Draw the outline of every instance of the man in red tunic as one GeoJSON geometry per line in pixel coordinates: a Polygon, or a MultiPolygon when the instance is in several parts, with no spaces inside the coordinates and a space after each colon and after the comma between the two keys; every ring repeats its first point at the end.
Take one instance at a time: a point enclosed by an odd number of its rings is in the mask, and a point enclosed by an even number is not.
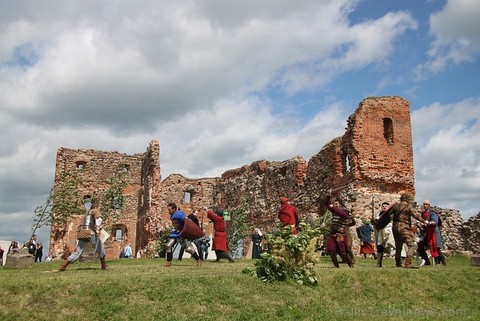
{"type": "Polygon", "coordinates": [[[431,209],[429,200],[425,200],[423,204],[423,209],[422,218],[427,221],[428,224],[421,230],[421,235],[420,240],[418,243],[418,250],[419,254],[424,261],[425,266],[431,264],[425,249],[429,249],[432,257],[434,257],[436,263],[441,263],[446,266],[445,258],[441,251],[442,243],[440,231],[439,227],[440,221],[439,215],[431,209]]]}
{"type": "Polygon", "coordinates": [[[351,269],[354,265],[352,260],[353,254],[351,258],[347,253],[348,244],[346,238],[347,223],[350,215],[349,211],[343,207],[343,202],[339,199],[331,200],[331,195],[328,195],[324,203],[332,214],[332,221],[329,235],[328,236],[326,244],[326,249],[336,269],[340,267],[338,261],[337,254],[346,262],[351,269]]]}
{"type": "Polygon", "coordinates": [[[298,232],[298,228],[299,222],[298,211],[296,207],[292,205],[287,197],[282,197],[280,198],[281,206],[279,210],[278,217],[285,228],[285,226],[291,226],[292,228],[292,232],[295,236],[298,232]]]}
{"type": "Polygon", "coordinates": [[[207,213],[207,217],[213,222],[215,232],[213,240],[213,244],[212,248],[216,254],[216,262],[218,262],[222,257],[228,259],[230,263],[234,263],[234,261],[228,253],[227,235],[226,228],[226,224],[223,215],[223,209],[217,208],[214,213],[210,208],[207,213]]]}

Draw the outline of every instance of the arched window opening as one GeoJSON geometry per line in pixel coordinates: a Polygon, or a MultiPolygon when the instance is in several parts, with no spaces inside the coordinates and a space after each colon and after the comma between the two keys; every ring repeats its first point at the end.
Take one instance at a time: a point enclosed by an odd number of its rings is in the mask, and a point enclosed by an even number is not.
{"type": "Polygon", "coordinates": [[[127,239],[127,233],[128,231],[126,226],[122,224],[118,224],[113,226],[113,232],[114,240],[117,241],[126,241],[127,239]]]}
{"type": "Polygon", "coordinates": [[[394,137],[393,122],[391,118],[385,118],[383,119],[384,129],[384,137],[389,145],[395,144],[394,143],[394,137]]]}
{"type": "Polygon", "coordinates": [[[76,165],[77,170],[81,170],[80,171],[84,170],[86,166],[86,162],[84,161],[78,161],[75,163],[76,165]]]}

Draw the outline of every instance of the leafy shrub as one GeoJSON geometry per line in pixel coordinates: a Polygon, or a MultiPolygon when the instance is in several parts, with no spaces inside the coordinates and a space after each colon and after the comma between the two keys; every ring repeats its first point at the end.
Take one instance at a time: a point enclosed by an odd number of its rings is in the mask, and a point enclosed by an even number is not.
{"type": "Polygon", "coordinates": [[[269,253],[263,253],[259,259],[255,261],[255,269],[246,268],[243,272],[251,274],[258,277],[264,282],[270,282],[275,280],[282,281],[289,279],[293,280],[300,284],[311,285],[317,285],[318,282],[314,268],[318,260],[316,256],[315,250],[318,237],[326,232],[325,224],[322,224],[318,227],[313,227],[307,223],[301,222],[299,231],[297,235],[293,235],[291,226],[279,227],[274,234],[267,234],[269,253]]]}

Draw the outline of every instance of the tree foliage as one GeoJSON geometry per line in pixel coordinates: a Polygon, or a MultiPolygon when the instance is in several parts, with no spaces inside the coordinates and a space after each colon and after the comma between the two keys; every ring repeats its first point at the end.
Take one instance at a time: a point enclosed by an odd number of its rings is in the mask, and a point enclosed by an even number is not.
{"type": "MultiPolygon", "coordinates": [[[[59,225],[64,224],[73,216],[85,214],[85,201],[80,193],[80,187],[83,183],[77,172],[70,172],[64,171],[61,175],[56,184],[50,191],[44,204],[36,207],[34,211],[34,216],[32,228],[32,235],[38,229],[44,226],[59,225]]],[[[108,181],[109,187],[106,191],[98,190],[93,192],[90,201],[96,201],[100,200],[102,205],[102,215],[104,219],[114,221],[118,219],[120,213],[120,209],[123,204],[124,198],[123,191],[126,185],[125,177],[127,164],[122,162],[116,166],[114,171],[108,181]]]]}
{"type": "Polygon", "coordinates": [[[252,229],[252,225],[247,222],[247,217],[249,210],[249,200],[247,196],[243,196],[241,201],[238,207],[232,212],[230,224],[227,224],[228,244],[229,249],[231,253],[237,253],[237,252],[252,229]]]}
{"type": "Polygon", "coordinates": [[[83,183],[82,179],[75,174],[77,173],[71,174],[66,172],[62,172],[58,185],[53,189],[52,200],[52,212],[55,216],[51,219],[60,222],[66,222],[71,216],[83,214],[85,210],[83,200],[80,196],[78,187],[83,183]]]}
{"type": "Polygon", "coordinates": [[[123,205],[124,201],[124,196],[123,192],[127,184],[125,177],[126,174],[127,164],[121,161],[116,167],[110,178],[108,179],[109,187],[105,192],[101,198],[102,210],[102,216],[106,220],[111,221],[115,221],[119,219],[120,215],[120,210],[123,205]]]}
{"type": "Polygon", "coordinates": [[[84,210],[83,203],[79,196],[78,187],[82,182],[82,180],[74,175],[63,172],[56,188],[52,187],[44,204],[37,206],[34,211],[35,215],[33,220],[32,233],[34,234],[36,230],[44,226],[49,226],[53,223],[64,223],[73,215],[83,214],[84,210]]]}

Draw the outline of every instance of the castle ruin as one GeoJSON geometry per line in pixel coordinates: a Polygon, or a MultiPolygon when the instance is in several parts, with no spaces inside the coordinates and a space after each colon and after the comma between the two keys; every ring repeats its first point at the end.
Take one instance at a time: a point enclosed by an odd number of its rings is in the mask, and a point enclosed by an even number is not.
{"type": "MultiPolygon", "coordinates": [[[[60,148],[57,153],[55,179],[55,186],[59,185],[64,173],[73,172],[83,180],[78,189],[78,194],[85,199],[108,189],[110,174],[116,170],[118,164],[124,164],[126,185],[123,191],[124,201],[118,211],[118,219],[110,224],[111,237],[106,246],[107,258],[116,258],[128,242],[134,251],[154,252],[159,232],[165,230],[169,224],[169,216],[165,207],[168,202],[176,202],[180,208],[190,207],[194,209],[216,205],[230,211],[236,209],[244,199],[248,202],[248,220],[255,226],[270,232],[276,223],[280,196],[288,196],[306,222],[313,222],[327,210],[322,203],[329,189],[335,190],[355,216],[359,225],[362,219],[370,219],[377,214],[383,201],[395,202],[401,193],[408,192],[415,194],[411,122],[409,102],[400,97],[371,97],[363,100],[353,115],[349,117],[346,131],[343,136],[333,139],[307,162],[300,156],[284,161],[259,160],[239,168],[226,171],[221,177],[190,179],[178,174],[171,174],[161,182],[160,171],[160,144],[152,140],[144,154],[127,155],[116,152],[60,148]]],[[[436,208],[449,232],[443,234],[447,249],[479,252],[478,216],[471,222],[464,223],[458,211],[436,208]],[[465,235],[474,236],[474,241],[465,235]]],[[[81,224],[82,216],[70,218],[65,224],[52,225],[50,240],[50,255],[55,258],[60,256],[64,245],[74,246],[76,239],[76,228],[81,224]]],[[[204,227],[211,235],[213,227],[205,219],[204,227]]]]}

